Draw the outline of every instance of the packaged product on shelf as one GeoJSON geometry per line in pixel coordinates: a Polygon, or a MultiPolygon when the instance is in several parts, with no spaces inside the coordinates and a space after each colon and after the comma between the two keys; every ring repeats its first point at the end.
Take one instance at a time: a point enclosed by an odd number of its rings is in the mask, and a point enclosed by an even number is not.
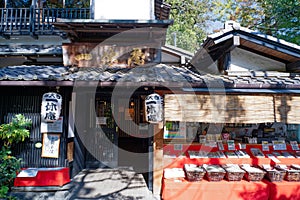
{"type": "Polygon", "coordinates": [[[249,164],[243,164],[239,167],[242,167],[240,168],[246,171],[246,172],[244,176],[248,181],[261,181],[266,173],[266,172],[259,168],[254,166],[252,166],[249,164]]]}
{"type": "Polygon", "coordinates": [[[277,170],[276,168],[272,166],[267,164],[263,164],[262,167],[262,169],[266,171],[266,175],[268,179],[272,182],[281,182],[283,179],[286,173],[286,171],[278,168],[277,170]]]}
{"type": "Polygon", "coordinates": [[[249,154],[247,153],[245,152],[247,151],[238,150],[234,152],[236,153],[235,154],[240,158],[250,158],[249,154]]]}
{"type": "Polygon", "coordinates": [[[208,154],[208,158],[219,158],[219,156],[217,152],[209,152],[208,154]]]}
{"type": "Polygon", "coordinates": [[[295,158],[293,155],[286,151],[283,151],[282,154],[285,158],[295,158]]]}
{"type": "Polygon", "coordinates": [[[221,151],[217,151],[216,153],[218,154],[219,158],[226,158],[225,154],[221,151]]]}
{"type": "Polygon", "coordinates": [[[211,165],[203,164],[203,168],[205,169],[207,178],[210,181],[219,181],[223,180],[224,176],[225,176],[226,172],[220,165],[211,165]]]}
{"type": "Polygon", "coordinates": [[[240,168],[237,164],[225,164],[227,165],[222,165],[222,168],[224,168],[226,172],[226,176],[227,180],[232,181],[241,181],[243,179],[245,172],[245,171],[240,168]]]}
{"type": "Polygon", "coordinates": [[[184,169],[186,176],[186,177],[188,181],[200,181],[202,180],[204,175],[205,175],[205,171],[203,167],[199,165],[191,164],[184,164],[184,169]]]}
{"type": "Polygon", "coordinates": [[[300,181],[300,168],[294,167],[293,166],[293,165],[288,166],[283,164],[277,164],[279,165],[275,165],[275,168],[279,170],[282,170],[286,172],[285,175],[284,179],[288,181],[300,181]]]}
{"type": "Polygon", "coordinates": [[[209,156],[207,154],[209,153],[205,151],[188,151],[188,154],[190,158],[206,158],[209,156]]]}
{"type": "Polygon", "coordinates": [[[234,153],[236,152],[230,151],[226,152],[225,153],[228,158],[238,158],[238,156],[234,153]]]}
{"type": "Polygon", "coordinates": [[[275,152],[272,152],[273,155],[278,158],[284,158],[284,156],[279,152],[273,151],[275,152]]]}
{"type": "Polygon", "coordinates": [[[263,153],[260,149],[256,148],[251,148],[250,150],[253,155],[253,156],[257,157],[261,157],[264,158],[265,157],[263,153]]]}

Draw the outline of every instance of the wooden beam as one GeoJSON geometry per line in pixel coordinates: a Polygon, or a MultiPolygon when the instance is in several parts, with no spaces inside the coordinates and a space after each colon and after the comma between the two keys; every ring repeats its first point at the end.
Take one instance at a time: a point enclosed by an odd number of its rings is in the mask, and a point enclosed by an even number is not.
{"type": "Polygon", "coordinates": [[[163,127],[162,122],[161,124],[155,125],[154,126],[154,133],[153,154],[153,194],[156,196],[160,195],[161,191],[163,174],[163,127]]]}
{"type": "Polygon", "coordinates": [[[300,59],[297,61],[292,63],[288,63],[286,66],[286,70],[289,72],[298,72],[296,73],[300,72],[300,59]]]}

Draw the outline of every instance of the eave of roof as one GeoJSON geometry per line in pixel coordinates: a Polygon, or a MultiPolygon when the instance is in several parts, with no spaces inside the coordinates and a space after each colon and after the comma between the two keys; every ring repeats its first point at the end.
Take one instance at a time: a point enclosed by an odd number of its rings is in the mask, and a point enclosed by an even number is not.
{"type": "Polygon", "coordinates": [[[262,72],[234,73],[226,75],[201,74],[192,68],[175,66],[163,64],[153,64],[149,65],[132,68],[81,68],[77,71],[71,72],[68,67],[60,66],[13,66],[0,68],[0,85],[3,86],[56,86],[91,86],[112,87],[116,85],[129,86],[145,86],[186,87],[209,88],[262,89],[269,89],[300,90],[300,74],[292,73],[268,72],[262,72]]]}
{"type": "Polygon", "coordinates": [[[238,28],[240,29],[224,29],[219,32],[210,35],[206,38],[209,39],[217,40],[224,37],[225,37],[229,35],[233,36],[235,32],[238,33],[248,35],[252,35],[250,36],[256,37],[262,40],[266,40],[270,42],[275,42],[275,43],[283,45],[300,51],[300,46],[296,44],[292,43],[286,41],[266,34],[243,27],[238,28]]]}
{"type": "Polygon", "coordinates": [[[300,58],[300,46],[286,41],[281,39],[279,39],[269,35],[263,34],[260,32],[251,30],[247,28],[241,27],[238,29],[225,29],[219,32],[209,35],[203,44],[203,48],[206,48],[214,44],[217,44],[223,42],[232,38],[235,36],[239,36],[244,39],[263,46],[295,56],[300,58]]]}

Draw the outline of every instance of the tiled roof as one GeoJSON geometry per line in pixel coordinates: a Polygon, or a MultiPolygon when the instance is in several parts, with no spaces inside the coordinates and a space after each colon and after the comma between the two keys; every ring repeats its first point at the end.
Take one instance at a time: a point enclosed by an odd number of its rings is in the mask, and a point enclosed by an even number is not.
{"type": "Polygon", "coordinates": [[[191,84],[198,87],[214,87],[237,88],[256,88],[260,89],[264,88],[285,89],[300,89],[300,74],[294,74],[278,72],[254,72],[232,73],[224,75],[200,74],[194,69],[163,64],[151,64],[153,65],[131,68],[109,68],[104,69],[98,68],[81,68],[72,72],[68,67],[60,66],[12,66],[0,68],[0,81],[83,81],[117,82],[124,82],[139,83],[144,82],[156,84],[172,83],[179,86],[183,84],[191,84]]]}

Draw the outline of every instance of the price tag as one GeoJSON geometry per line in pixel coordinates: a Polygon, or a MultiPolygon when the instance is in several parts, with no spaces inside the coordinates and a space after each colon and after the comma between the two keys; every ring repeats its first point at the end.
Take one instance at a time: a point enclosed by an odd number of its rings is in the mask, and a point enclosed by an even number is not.
{"type": "Polygon", "coordinates": [[[287,148],[286,149],[286,144],[284,140],[280,140],[276,141],[272,141],[273,145],[273,149],[276,150],[286,150],[287,148]]]}
{"type": "Polygon", "coordinates": [[[268,141],[262,141],[262,151],[269,151],[269,145],[268,141]]]}
{"type": "Polygon", "coordinates": [[[224,146],[222,141],[220,140],[218,140],[217,143],[219,150],[222,151],[224,150],[224,146]]]}
{"type": "Polygon", "coordinates": [[[290,143],[293,151],[294,150],[296,151],[300,149],[299,148],[297,141],[290,141],[290,143]]]}
{"type": "Polygon", "coordinates": [[[228,150],[236,150],[235,147],[235,145],[234,140],[228,140],[227,142],[228,146],[228,150]]]}
{"type": "Polygon", "coordinates": [[[239,148],[242,149],[246,149],[246,144],[243,144],[239,143],[239,148]]]}

